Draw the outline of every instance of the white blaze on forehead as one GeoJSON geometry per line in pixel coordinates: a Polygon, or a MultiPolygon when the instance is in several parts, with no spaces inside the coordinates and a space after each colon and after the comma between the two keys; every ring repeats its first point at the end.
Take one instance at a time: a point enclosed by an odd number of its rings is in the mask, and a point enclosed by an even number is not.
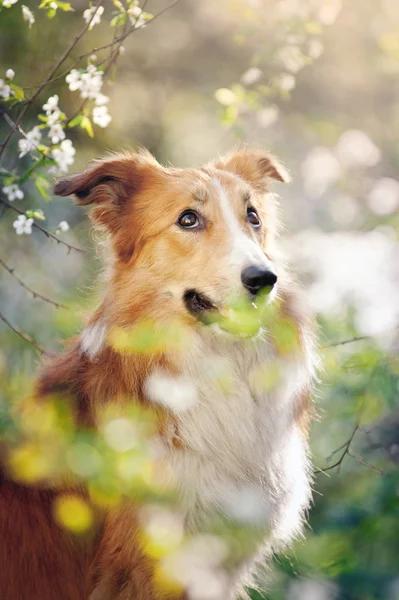
{"type": "MultiPolygon", "coordinates": [[[[213,182],[218,191],[218,197],[222,213],[226,227],[230,233],[232,243],[230,255],[230,266],[243,268],[252,264],[268,266],[269,262],[259,246],[251,237],[244,232],[235,214],[224,187],[217,178],[213,178],[213,182]]],[[[243,211],[244,209],[244,201],[243,203],[243,211]]]]}

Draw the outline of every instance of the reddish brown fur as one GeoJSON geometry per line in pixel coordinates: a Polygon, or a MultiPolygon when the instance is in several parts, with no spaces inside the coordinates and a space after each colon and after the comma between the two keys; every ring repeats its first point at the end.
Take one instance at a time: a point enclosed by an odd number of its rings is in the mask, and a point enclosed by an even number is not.
{"type": "MultiPolygon", "coordinates": [[[[225,234],[222,229],[206,231],[207,242],[199,246],[197,240],[176,238],[169,229],[176,215],[192,203],[191,192],[208,186],[208,172],[218,170],[218,175],[224,186],[238,197],[248,190],[268,225],[262,245],[271,256],[274,252],[275,207],[271,201],[268,208],[263,207],[257,195],[265,190],[265,182],[270,178],[283,180],[287,177],[280,165],[262,151],[241,151],[199,170],[165,169],[147,154],[111,158],[83,174],[63,180],[56,185],[55,192],[63,196],[75,194],[78,204],[91,205],[94,224],[104,227],[110,233],[113,257],[106,297],[92,320],[106,319],[111,327],[129,326],[140,318],[150,317],[161,323],[179,317],[188,325],[197,327],[189,313],[181,316],[181,306],[164,299],[162,281],[176,281],[176,274],[185,270],[186,258],[190,255],[190,270],[187,274],[187,284],[203,280],[205,286],[213,284],[212,273],[204,274],[204,264],[214,264],[215,278],[219,276],[215,248],[222,248],[225,234]],[[144,276],[149,260],[152,265],[152,280],[144,276]]],[[[153,586],[153,565],[140,549],[136,511],[133,505],[122,506],[106,515],[98,536],[80,541],[61,531],[51,518],[51,503],[58,491],[27,487],[5,480],[1,486],[0,501],[0,592],[2,600],[85,600],[98,583],[92,600],[155,600],[161,596],[158,588],[153,586]]],[[[97,407],[105,403],[123,401],[128,397],[146,403],[142,388],[145,377],[157,363],[175,370],[173,355],[133,356],[119,353],[108,346],[93,360],[82,354],[76,338],[63,354],[46,364],[37,384],[37,398],[42,402],[54,392],[61,392],[76,401],[76,417],[79,424],[95,426],[97,407]]],[[[307,402],[301,404],[298,418],[306,420],[307,402]]],[[[299,329],[301,316],[291,313],[299,329]]]]}

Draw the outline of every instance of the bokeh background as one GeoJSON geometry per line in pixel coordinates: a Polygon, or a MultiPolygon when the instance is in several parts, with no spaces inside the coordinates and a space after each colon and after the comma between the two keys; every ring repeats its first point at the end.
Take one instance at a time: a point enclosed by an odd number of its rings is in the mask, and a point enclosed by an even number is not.
{"type": "MultiPolygon", "coordinates": [[[[97,128],[93,140],[77,127],[69,134],[77,150],[73,172],[85,167],[90,159],[115,150],[145,146],[162,162],[180,166],[199,165],[240,142],[268,147],[285,162],[293,177],[291,185],[276,184],[286,229],[283,236],[293,267],[309,290],[309,299],[318,315],[323,366],[317,396],[319,418],[312,428],[311,446],[315,464],[314,501],[304,539],[276,559],[269,580],[260,591],[251,593],[254,600],[350,600],[399,599],[399,367],[398,351],[399,299],[399,2],[393,0],[208,0],[183,0],[126,40],[125,51],[104,90],[110,97],[111,124],[104,130],[97,128]]],[[[62,341],[80,330],[97,297],[95,282],[102,266],[86,216],[67,199],[43,200],[33,185],[27,184],[21,207],[45,209],[47,229],[52,230],[63,219],[72,227],[62,238],[89,250],[82,255],[51,243],[39,232],[17,238],[12,225],[15,215],[0,211],[0,256],[30,287],[68,306],[58,310],[30,296],[0,264],[0,307],[8,319],[50,351],[62,348],[62,341]]],[[[26,3],[36,14],[36,22],[30,29],[15,9],[0,14],[0,76],[9,68],[15,69],[17,85],[28,86],[41,82],[80,26],[86,3],[74,1],[75,11],[49,21],[34,2],[26,3]]],[[[27,392],[39,359],[35,350],[0,321],[0,407],[27,392]]],[[[24,122],[27,130],[34,126],[37,112],[51,94],[58,93],[61,105],[73,113],[80,103],[61,77],[40,96],[24,122]]],[[[80,42],[79,53],[86,52],[110,39],[106,17],[80,42]]],[[[160,0],[150,0],[145,9],[154,14],[167,5],[160,0]]],[[[4,160],[10,169],[17,153],[15,140],[4,160]]],[[[8,132],[4,119],[0,122],[1,138],[8,132]]]]}

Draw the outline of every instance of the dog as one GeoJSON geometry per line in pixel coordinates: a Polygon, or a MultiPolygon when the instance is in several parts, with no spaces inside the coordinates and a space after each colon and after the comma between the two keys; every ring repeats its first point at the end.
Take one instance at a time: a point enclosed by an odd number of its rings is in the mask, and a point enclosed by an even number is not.
{"type": "Polygon", "coordinates": [[[37,381],[35,397],[40,404],[56,393],[74,399],[76,424],[96,430],[101,408],[131,402],[154,411],[159,421],[158,441],[162,448],[159,460],[159,476],[174,487],[176,508],[187,536],[200,536],[208,554],[224,524],[234,524],[234,531],[248,533],[253,542],[240,542],[233,552],[195,577],[185,566],[177,576],[180,585],[159,585],[159,561],[145,553],[140,534],[142,523],[140,502],[131,497],[101,515],[94,535],[77,541],[61,530],[52,517],[52,505],[61,490],[72,489],[87,498],[84,484],[62,482],[57,486],[23,486],[5,473],[0,490],[0,588],[2,600],[155,600],[159,599],[222,600],[236,597],[251,580],[253,565],[300,534],[311,496],[310,467],[307,436],[317,359],[312,318],[279,250],[278,202],[269,185],[289,180],[286,171],[275,158],[263,150],[242,148],[197,169],[164,168],[147,151],[112,156],[82,173],[61,179],[54,187],[55,195],[75,197],[78,205],[90,207],[93,224],[105,230],[110,245],[103,300],[78,337],[72,340],[64,352],[46,363],[37,381]],[[117,347],[117,334],[145,320],[156,331],[166,327],[185,333],[182,347],[164,345],[161,350],[129,353],[117,347]],[[262,382],[262,371],[272,375],[273,382],[262,382]]]}

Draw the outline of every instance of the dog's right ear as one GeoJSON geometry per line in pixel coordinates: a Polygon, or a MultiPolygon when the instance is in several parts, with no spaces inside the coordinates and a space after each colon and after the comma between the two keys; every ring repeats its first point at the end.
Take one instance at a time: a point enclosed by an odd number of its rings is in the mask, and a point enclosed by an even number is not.
{"type": "Polygon", "coordinates": [[[88,205],[92,206],[91,216],[95,224],[103,226],[112,234],[117,233],[121,226],[124,218],[129,212],[134,195],[137,194],[147,180],[163,169],[149,153],[116,156],[101,162],[92,168],[80,174],[70,176],[58,181],[53,190],[56,195],[63,196],[74,195],[79,205],[88,205]]]}

